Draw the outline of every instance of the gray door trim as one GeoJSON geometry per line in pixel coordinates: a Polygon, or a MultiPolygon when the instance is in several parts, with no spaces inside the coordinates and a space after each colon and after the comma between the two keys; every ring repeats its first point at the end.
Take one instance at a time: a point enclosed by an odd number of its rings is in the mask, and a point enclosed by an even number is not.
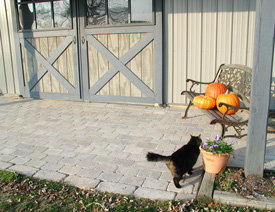
{"type": "Polygon", "coordinates": [[[154,32],[155,38],[154,43],[155,51],[159,54],[155,54],[154,62],[155,66],[155,102],[159,104],[163,104],[163,36],[162,38],[163,32],[162,28],[163,24],[162,18],[163,4],[163,0],[156,0],[159,2],[156,6],[156,17],[157,27],[154,28],[154,32]]]}
{"type": "Polygon", "coordinates": [[[140,105],[144,104],[153,105],[151,104],[155,102],[155,98],[146,98],[122,96],[112,96],[100,95],[95,95],[94,97],[93,95],[93,100],[97,102],[110,103],[129,103],[142,104],[140,105]]]}
{"type": "MultiPolygon", "coordinates": [[[[82,73],[83,89],[84,100],[87,101],[110,102],[127,102],[155,104],[154,103],[162,104],[162,69],[163,71],[162,59],[162,0],[155,0],[155,25],[147,26],[149,25],[141,26],[111,26],[94,28],[89,26],[85,28],[85,17],[86,15],[84,10],[80,10],[80,19],[79,23],[81,36],[85,42],[81,42],[82,73]],[[154,92],[125,65],[147,45],[154,40],[154,92]],[[115,56],[102,44],[92,35],[99,34],[118,34],[121,33],[148,33],[140,41],[119,59],[115,56]],[[117,96],[103,95],[97,95],[100,89],[104,87],[119,71],[145,95],[145,97],[117,96]],[[94,84],[90,88],[89,79],[88,54],[87,52],[88,44],[89,43],[103,55],[113,66],[94,84]]],[[[81,1],[79,3],[79,8],[85,8],[85,2],[81,1]]]]}
{"type": "Polygon", "coordinates": [[[49,57],[48,59],[45,59],[28,41],[24,39],[20,39],[20,42],[28,51],[30,53],[42,64],[42,66],[32,78],[29,82],[27,88],[30,92],[32,89],[48,71],[71,93],[73,93],[75,88],[71,85],[67,79],[63,77],[64,76],[57,71],[52,65],[58,58],[66,49],[72,42],[72,38],[70,37],[66,37],[65,39],[49,57]]]}

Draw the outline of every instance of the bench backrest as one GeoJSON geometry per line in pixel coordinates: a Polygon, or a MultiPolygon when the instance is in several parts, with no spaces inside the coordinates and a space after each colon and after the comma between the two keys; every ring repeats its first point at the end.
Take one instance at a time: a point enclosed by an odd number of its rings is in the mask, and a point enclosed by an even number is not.
{"type": "Polygon", "coordinates": [[[221,65],[218,71],[214,80],[214,82],[219,82],[225,84],[228,88],[231,91],[238,95],[238,96],[242,101],[244,105],[244,106],[249,107],[250,103],[251,84],[252,82],[252,69],[246,66],[237,64],[224,64],[222,65],[221,65]]]}

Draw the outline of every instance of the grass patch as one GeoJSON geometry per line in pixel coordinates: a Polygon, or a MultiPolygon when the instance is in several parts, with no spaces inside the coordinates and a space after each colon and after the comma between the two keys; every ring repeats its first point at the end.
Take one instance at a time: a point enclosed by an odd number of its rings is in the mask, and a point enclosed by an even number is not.
{"type": "Polygon", "coordinates": [[[196,201],[190,201],[186,202],[178,201],[167,201],[153,200],[141,198],[136,198],[132,195],[122,195],[97,191],[95,190],[85,190],[77,188],[68,184],[36,179],[28,177],[8,171],[0,171],[0,211],[48,211],[52,212],[69,211],[120,211],[142,211],[146,212],[165,211],[244,211],[259,211],[252,208],[243,208],[231,206],[214,204],[206,205],[196,201]]]}
{"type": "Polygon", "coordinates": [[[6,183],[12,181],[16,180],[18,176],[19,175],[14,172],[11,172],[0,170],[0,177],[1,181],[6,182],[6,183]]]}

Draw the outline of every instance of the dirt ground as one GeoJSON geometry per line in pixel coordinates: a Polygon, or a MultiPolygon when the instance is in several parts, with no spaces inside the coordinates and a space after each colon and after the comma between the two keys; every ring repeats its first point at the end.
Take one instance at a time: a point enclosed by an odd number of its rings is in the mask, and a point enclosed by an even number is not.
{"type": "Polygon", "coordinates": [[[242,169],[228,169],[223,173],[221,173],[216,176],[216,179],[215,184],[216,188],[214,189],[220,190],[234,192],[244,197],[251,198],[256,197],[254,198],[261,197],[275,197],[275,172],[268,171],[264,172],[263,178],[254,175],[250,175],[246,177],[245,178],[244,170],[242,169]]]}

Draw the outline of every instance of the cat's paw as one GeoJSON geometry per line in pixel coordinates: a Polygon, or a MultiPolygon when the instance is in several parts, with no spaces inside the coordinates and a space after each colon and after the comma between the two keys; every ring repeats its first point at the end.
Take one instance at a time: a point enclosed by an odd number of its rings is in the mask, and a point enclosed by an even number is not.
{"type": "Polygon", "coordinates": [[[173,178],[174,183],[175,187],[180,189],[181,187],[181,185],[179,183],[180,179],[176,178],[173,178]]]}

